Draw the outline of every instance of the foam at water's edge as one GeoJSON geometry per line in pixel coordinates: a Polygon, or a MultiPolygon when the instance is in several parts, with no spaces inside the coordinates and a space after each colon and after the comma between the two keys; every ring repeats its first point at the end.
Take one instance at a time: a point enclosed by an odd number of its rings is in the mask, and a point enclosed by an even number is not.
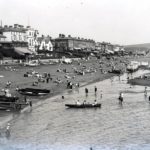
{"type": "Polygon", "coordinates": [[[150,144],[144,144],[140,145],[136,144],[131,144],[116,146],[115,148],[115,145],[107,144],[109,145],[65,145],[61,144],[49,145],[39,145],[37,146],[29,144],[21,145],[23,144],[15,144],[17,145],[12,144],[11,146],[6,145],[2,145],[0,146],[0,150],[17,150],[19,149],[24,150],[28,150],[26,149],[31,150],[143,150],[141,149],[145,150],[149,150],[150,148],[150,144]]]}
{"type": "Polygon", "coordinates": [[[3,128],[5,127],[7,123],[13,119],[13,115],[11,114],[7,115],[9,116],[5,116],[1,118],[0,119],[0,127],[3,128]]]}

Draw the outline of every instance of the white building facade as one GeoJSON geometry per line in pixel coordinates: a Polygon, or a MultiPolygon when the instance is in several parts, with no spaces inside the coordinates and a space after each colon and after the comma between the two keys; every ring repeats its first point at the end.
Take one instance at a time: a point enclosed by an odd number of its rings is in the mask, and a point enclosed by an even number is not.
{"type": "Polygon", "coordinates": [[[51,41],[51,39],[48,35],[47,37],[42,36],[42,37],[37,38],[38,48],[38,50],[53,51],[53,45],[51,41]]]}
{"type": "Polygon", "coordinates": [[[11,26],[6,26],[6,25],[2,28],[1,29],[2,34],[3,32],[3,36],[7,37],[6,38],[5,40],[9,42],[27,42],[26,31],[25,27],[24,29],[23,26],[16,24],[13,26],[15,27],[11,26]]]}
{"type": "Polygon", "coordinates": [[[30,50],[30,51],[35,52],[36,50],[37,40],[36,40],[38,33],[38,31],[34,29],[29,26],[25,27],[21,25],[15,24],[13,25],[15,26],[9,26],[5,25],[5,26],[0,28],[0,33],[2,33],[2,35],[6,37],[4,41],[11,42],[15,45],[13,46],[28,47],[26,48],[30,50]]]}
{"type": "Polygon", "coordinates": [[[34,29],[29,26],[27,26],[26,36],[27,38],[28,45],[28,49],[34,52],[36,52],[36,47],[37,43],[35,42],[37,42],[36,38],[37,40],[38,31],[34,29]]]}

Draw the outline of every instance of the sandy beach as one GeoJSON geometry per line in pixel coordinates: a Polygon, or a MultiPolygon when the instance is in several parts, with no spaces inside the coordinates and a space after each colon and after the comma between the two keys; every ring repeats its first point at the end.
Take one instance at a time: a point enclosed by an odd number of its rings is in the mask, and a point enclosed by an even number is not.
{"type": "Polygon", "coordinates": [[[45,65],[41,65],[36,67],[32,67],[16,66],[1,66],[0,68],[1,72],[0,76],[1,76],[0,80],[1,88],[6,88],[6,85],[7,81],[11,81],[11,86],[9,87],[10,91],[13,95],[18,95],[15,89],[16,89],[17,85],[20,88],[29,87],[42,88],[46,88],[51,90],[51,94],[54,94],[62,91],[66,89],[67,85],[67,81],[70,81],[75,84],[79,82],[80,86],[81,86],[85,84],[102,80],[112,77],[114,74],[108,72],[112,67],[114,64],[118,69],[119,67],[124,69],[125,67],[123,63],[122,64],[120,63],[121,59],[117,58],[115,61],[103,59],[104,60],[95,60],[97,59],[91,60],[81,60],[79,65],[79,62],[74,62],[71,64],[65,64],[45,65]],[[37,73],[42,75],[45,73],[50,73],[51,77],[51,81],[50,79],[48,84],[45,80],[45,82],[38,82],[38,86],[33,86],[33,82],[39,81],[36,75],[37,73]],[[84,70],[85,74],[83,75],[79,75],[74,71],[76,70],[84,70]],[[27,72],[31,72],[34,74],[33,75],[29,77],[24,77],[24,76],[27,72]],[[60,80],[60,83],[57,83],[57,80],[60,80]],[[35,74],[32,72],[36,72],[36,74],[35,74]]]}

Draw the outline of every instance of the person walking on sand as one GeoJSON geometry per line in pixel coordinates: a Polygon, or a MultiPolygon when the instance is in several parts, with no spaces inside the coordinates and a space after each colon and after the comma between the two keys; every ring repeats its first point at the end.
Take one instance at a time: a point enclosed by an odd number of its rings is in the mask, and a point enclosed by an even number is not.
{"type": "Polygon", "coordinates": [[[47,77],[46,80],[47,83],[49,83],[49,79],[51,78],[47,77]]]}

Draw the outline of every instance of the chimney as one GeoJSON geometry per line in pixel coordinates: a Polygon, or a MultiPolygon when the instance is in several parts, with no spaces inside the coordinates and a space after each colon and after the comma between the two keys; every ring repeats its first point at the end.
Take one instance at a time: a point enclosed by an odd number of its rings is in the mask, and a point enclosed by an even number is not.
{"type": "Polygon", "coordinates": [[[23,25],[19,25],[19,26],[22,30],[23,26],[23,25]]]}
{"type": "Polygon", "coordinates": [[[8,26],[6,25],[4,25],[4,28],[8,28],[8,26]]]}
{"type": "Polygon", "coordinates": [[[59,34],[59,38],[63,37],[62,36],[62,34],[59,34]]]}
{"type": "Polygon", "coordinates": [[[14,28],[17,28],[18,26],[18,24],[14,24],[14,28]]]}
{"type": "Polygon", "coordinates": [[[28,29],[32,27],[28,26],[25,28],[29,28],[28,29]]]}
{"type": "Polygon", "coordinates": [[[66,35],[62,34],[62,38],[65,38],[65,36],[66,35]]]}

